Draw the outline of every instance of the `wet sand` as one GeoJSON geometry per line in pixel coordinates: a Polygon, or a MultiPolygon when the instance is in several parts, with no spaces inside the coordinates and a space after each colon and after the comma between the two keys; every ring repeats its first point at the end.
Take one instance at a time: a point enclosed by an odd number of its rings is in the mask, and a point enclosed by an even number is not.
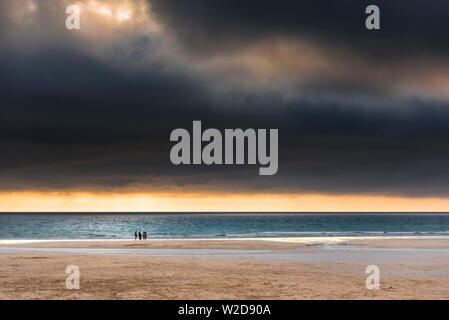
{"type": "Polygon", "coordinates": [[[445,238],[361,238],[299,241],[298,239],[250,240],[235,239],[231,240],[151,240],[143,241],[125,240],[24,242],[6,243],[0,240],[0,299],[449,299],[449,240],[445,238]],[[81,290],[68,290],[65,286],[66,277],[65,270],[68,265],[78,265],[81,275],[81,290]],[[373,263],[380,268],[380,290],[368,290],[365,286],[365,268],[373,263]]]}

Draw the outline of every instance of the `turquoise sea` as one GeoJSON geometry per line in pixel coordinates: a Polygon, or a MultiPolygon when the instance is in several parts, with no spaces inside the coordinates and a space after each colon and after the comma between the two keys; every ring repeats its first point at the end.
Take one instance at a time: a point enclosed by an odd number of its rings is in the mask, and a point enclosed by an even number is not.
{"type": "Polygon", "coordinates": [[[449,213],[150,213],[146,214],[126,213],[78,213],[0,213],[0,239],[90,239],[133,238],[135,231],[147,231],[149,238],[221,238],[270,237],[319,236],[379,236],[386,235],[390,236],[401,235],[449,235],[449,213]]]}

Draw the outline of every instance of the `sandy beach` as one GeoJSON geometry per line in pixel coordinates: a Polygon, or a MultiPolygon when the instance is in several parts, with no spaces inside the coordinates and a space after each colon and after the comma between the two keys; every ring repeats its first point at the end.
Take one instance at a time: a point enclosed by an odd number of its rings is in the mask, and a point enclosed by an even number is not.
{"type": "Polygon", "coordinates": [[[344,237],[339,238],[221,239],[163,239],[142,241],[126,240],[14,241],[0,240],[0,299],[449,299],[449,237],[344,237]],[[380,290],[369,290],[365,287],[366,267],[374,264],[380,268],[380,290]],[[65,285],[66,277],[65,269],[69,265],[77,265],[80,270],[80,290],[68,290],[65,285]]]}

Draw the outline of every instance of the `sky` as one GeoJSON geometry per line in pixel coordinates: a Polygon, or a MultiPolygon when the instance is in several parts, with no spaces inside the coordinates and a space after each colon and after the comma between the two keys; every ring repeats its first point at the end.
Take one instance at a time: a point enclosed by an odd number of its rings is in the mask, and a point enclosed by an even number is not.
{"type": "Polygon", "coordinates": [[[421,1],[417,0],[336,1],[162,0],[16,0],[0,0],[0,211],[387,211],[449,211],[449,2],[442,0],[421,1]],[[258,176],[258,165],[175,166],[170,161],[170,132],[177,128],[191,129],[193,120],[201,120],[204,128],[275,128],[279,130],[279,170],[274,176],[258,176]],[[66,6],[77,4],[81,10],[81,29],[69,31],[65,28],[66,6]],[[380,7],[381,30],[367,30],[365,8],[374,3],[380,7]]]}

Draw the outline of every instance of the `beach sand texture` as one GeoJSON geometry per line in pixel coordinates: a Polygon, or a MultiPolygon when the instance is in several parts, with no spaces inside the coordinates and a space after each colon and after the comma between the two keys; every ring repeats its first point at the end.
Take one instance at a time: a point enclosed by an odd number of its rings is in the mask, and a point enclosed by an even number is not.
{"type": "Polygon", "coordinates": [[[360,238],[352,237],[348,239],[305,239],[191,240],[156,240],[138,241],[130,240],[11,242],[0,241],[0,299],[449,299],[449,239],[439,237],[413,238],[360,238]],[[365,286],[365,267],[375,263],[380,269],[380,290],[368,290],[365,286]],[[77,265],[80,270],[80,290],[68,290],[65,285],[67,276],[65,272],[67,265],[77,265]]]}

